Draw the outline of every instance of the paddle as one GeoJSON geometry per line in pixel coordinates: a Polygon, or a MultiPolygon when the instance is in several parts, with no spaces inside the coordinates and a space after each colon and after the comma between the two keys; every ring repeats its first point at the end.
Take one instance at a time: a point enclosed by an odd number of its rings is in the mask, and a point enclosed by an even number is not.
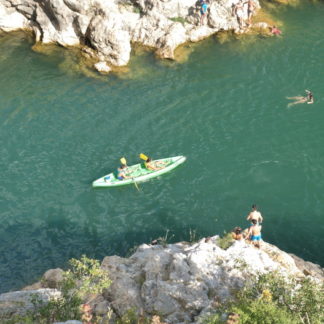
{"type": "Polygon", "coordinates": [[[147,161],[148,157],[144,154],[142,153],[141,152],[139,156],[142,160],[147,161]]]}
{"type": "MultiPolygon", "coordinates": [[[[123,165],[127,166],[127,162],[125,158],[126,157],[122,157],[120,160],[120,161],[123,165]]],[[[135,186],[138,191],[140,191],[138,186],[134,178],[135,177],[131,177],[131,179],[132,179],[135,186]]]]}

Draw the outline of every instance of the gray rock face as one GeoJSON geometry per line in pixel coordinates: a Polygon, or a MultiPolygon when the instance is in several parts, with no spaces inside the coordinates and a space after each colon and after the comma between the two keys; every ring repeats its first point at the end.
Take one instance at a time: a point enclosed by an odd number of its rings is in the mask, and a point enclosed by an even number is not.
{"type": "Polygon", "coordinates": [[[54,289],[37,289],[39,290],[18,291],[6,293],[0,295],[0,318],[9,318],[13,315],[25,315],[27,311],[32,311],[35,307],[32,301],[35,297],[45,303],[49,301],[49,300],[53,298],[57,298],[61,296],[61,294],[58,290],[54,289]]]}
{"type": "Polygon", "coordinates": [[[64,271],[62,269],[58,268],[56,269],[51,269],[45,272],[42,279],[44,283],[42,284],[45,286],[49,288],[58,288],[59,283],[63,281],[63,275],[64,271]]]}
{"type": "MultiPolygon", "coordinates": [[[[93,49],[92,53],[100,62],[104,62],[114,66],[124,66],[129,62],[132,43],[136,42],[155,49],[160,57],[173,59],[175,50],[179,45],[189,41],[195,42],[207,37],[221,30],[232,30],[241,31],[237,18],[233,14],[232,5],[239,0],[210,0],[207,16],[204,25],[200,25],[200,8],[196,0],[63,0],[0,0],[0,30],[7,31],[18,29],[26,29],[33,30],[37,41],[45,43],[57,43],[63,46],[89,46],[93,49]]],[[[247,20],[247,8],[244,8],[243,18],[247,20]]],[[[254,0],[256,7],[260,7],[258,0],[254,0]]]]}
{"type": "Polygon", "coordinates": [[[164,247],[159,245],[153,246],[143,245],[128,259],[117,257],[106,257],[102,263],[102,267],[108,271],[112,280],[112,285],[104,296],[116,313],[121,316],[129,308],[141,309],[148,314],[161,314],[166,323],[198,323],[214,308],[217,302],[223,302],[232,297],[232,292],[242,287],[247,279],[260,273],[265,273],[276,270],[285,275],[303,276],[302,272],[297,268],[294,261],[290,255],[269,244],[264,243],[262,249],[257,249],[249,244],[242,242],[236,242],[226,251],[217,246],[216,242],[217,236],[207,242],[203,240],[192,245],[184,243],[180,243],[164,247]]]}
{"type": "MultiPolygon", "coordinates": [[[[167,246],[142,244],[131,257],[125,258],[114,256],[104,257],[101,267],[109,272],[113,284],[101,295],[96,295],[90,303],[95,315],[105,316],[109,312],[111,320],[124,314],[130,309],[135,309],[141,314],[151,316],[159,313],[165,323],[199,323],[222,303],[232,297],[234,292],[243,287],[248,279],[261,273],[268,273],[276,270],[284,276],[310,276],[316,280],[324,280],[323,271],[320,267],[290,255],[270,244],[263,242],[260,250],[242,241],[235,241],[233,245],[226,250],[221,249],[217,244],[218,237],[214,236],[208,240],[203,239],[197,243],[191,244],[185,242],[166,245],[167,246]]],[[[0,316],[9,316],[13,314],[23,314],[28,310],[32,309],[33,305],[30,300],[35,293],[45,301],[58,297],[60,293],[54,289],[37,289],[39,290],[14,292],[0,295],[0,316]]],[[[46,272],[47,283],[60,281],[61,269],[54,269],[46,272]]]]}

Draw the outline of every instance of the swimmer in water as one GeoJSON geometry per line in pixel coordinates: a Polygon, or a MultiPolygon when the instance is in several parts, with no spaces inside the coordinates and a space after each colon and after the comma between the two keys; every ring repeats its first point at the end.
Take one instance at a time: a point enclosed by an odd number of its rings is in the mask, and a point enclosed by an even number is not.
{"type": "Polygon", "coordinates": [[[296,100],[295,102],[292,102],[288,104],[288,107],[291,107],[292,105],[304,103],[311,104],[315,101],[314,100],[312,92],[308,90],[305,90],[306,94],[306,96],[299,96],[291,97],[287,97],[287,99],[296,100]]]}

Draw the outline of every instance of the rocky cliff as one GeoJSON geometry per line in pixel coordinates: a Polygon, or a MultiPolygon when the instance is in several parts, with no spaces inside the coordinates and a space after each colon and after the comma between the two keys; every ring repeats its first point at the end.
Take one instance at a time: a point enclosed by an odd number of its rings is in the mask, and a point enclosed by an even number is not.
{"type": "MultiPolygon", "coordinates": [[[[133,43],[139,43],[155,50],[158,56],[172,59],[176,48],[180,45],[189,42],[196,42],[220,31],[230,31],[243,32],[247,30],[248,20],[248,3],[244,4],[239,13],[233,9],[240,0],[209,0],[206,18],[201,22],[201,2],[196,0],[0,0],[0,31],[10,31],[20,29],[25,29],[33,31],[37,42],[48,43],[56,43],[63,46],[80,46],[85,54],[93,58],[95,67],[99,70],[109,72],[111,66],[125,66],[129,61],[133,43]]],[[[254,0],[254,14],[260,6],[258,0],[254,0]]]]}
{"type": "MultiPolygon", "coordinates": [[[[159,314],[166,323],[199,323],[214,310],[222,304],[233,297],[233,293],[244,286],[248,279],[263,273],[267,273],[276,271],[285,276],[303,277],[307,276],[323,282],[324,276],[323,270],[318,266],[286,253],[274,246],[264,242],[260,249],[253,246],[243,241],[236,241],[226,251],[219,246],[219,238],[216,236],[208,239],[203,239],[196,243],[183,242],[174,244],[156,245],[142,244],[133,255],[128,258],[109,256],[103,259],[101,267],[109,272],[112,284],[103,294],[96,296],[91,303],[94,314],[103,315],[110,311],[119,316],[123,315],[128,309],[137,309],[141,314],[149,315],[159,314]]],[[[42,282],[27,288],[27,291],[15,292],[0,295],[0,319],[3,314],[23,313],[30,308],[30,297],[36,293],[44,299],[51,295],[55,296],[58,292],[54,289],[44,289],[40,287],[55,287],[55,282],[60,281],[62,269],[49,270],[43,278],[42,282]]]]}

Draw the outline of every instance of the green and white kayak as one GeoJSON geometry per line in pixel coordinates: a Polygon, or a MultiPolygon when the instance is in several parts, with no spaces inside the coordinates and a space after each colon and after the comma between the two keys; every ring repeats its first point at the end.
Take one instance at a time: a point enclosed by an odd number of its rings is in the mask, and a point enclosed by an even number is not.
{"type": "Polygon", "coordinates": [[[131,177],[126,179],[120,180],[116,177],[116,173],[111,173],[100,178],[94,181],[92,184],[93,187],[113,187],[120,186],[142,182],[146,181],[152,178],[157,177],[163,174],[167,173],[186,161],[186,157],[182,156],[177,156],[175,157],[166,158],[164,159],[154,160],[154,163],[159,164],[157,163],[163,164],[163,168],[158,170],[150,170],[146,169],[143,163],[136,164],[131,166],[127,167],[127,175],[131,177]]]}

